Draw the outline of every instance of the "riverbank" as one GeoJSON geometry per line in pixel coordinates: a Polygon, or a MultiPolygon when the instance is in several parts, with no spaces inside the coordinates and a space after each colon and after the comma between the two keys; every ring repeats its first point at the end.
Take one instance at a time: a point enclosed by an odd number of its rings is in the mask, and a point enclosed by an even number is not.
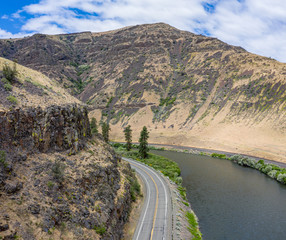
{"type": "Polygon", "coordinates": [[[187,194],[188,198],[192,204],[193,209],[200,220],[200,226],[204,239],[209,240],[219,240],[223,239],[234,240],[240,239],[249,240],[258,239],[262,240],[277,239],[281,239],[281,236],[286,236],[285,223],[283,215],[285,209],[286,189],[285,185],[280,184],[263,174],[250,168],[242,167],[231,161],[214,158],[204,155],[197,155],[181,152],[152,150],[151,152],[171,159],[177,162],[180,168],[184,186],[187,190],[187,194]]]}
{"type": "Polygon", "coordinates": [[[208,149],[198,148],[186,147],[170,145],[152,144],[153,148],[157,150],[167,150],[195,154],[204,155],[216,158],[224,159],[232,161],[237,164],[241,166],[248,167],[257,170],[271,178],[274,179],[282,184],[286,185],[286,163],[278,162],[273,160],[257,158],[257,157],[246,155],[233,153],[221,151],[216,151],[208,149]]]}
{"type": "Polygon", "coordinates": [[[155,147],[155,149],[160,150],[168,150],[173,151],[173,150],[181,152],[186,152],[194,154],[200,154],[209,155],[209,156],[213,153],[224,154],[228,157],[234,156],[235,155],[239,155],[245,157],[252,158],[256,160],[263,160],[267,163],[275,164],[276,165],[281,167],[286,168],[286,163],[277,161],[275,160],[265,158],[253,156],[253,155],[246,154],[242,154],[231,152],[217,150],[204,148],[199,148],[184,146],[173,145],[163,144],[148,144],[152,147],[155,147]]]}
{"type": "Polygon", "coordinates": [[[114,146],[117,153],[128,158],[131,158],[140,162],[154,169],[159,172],[164,178],[166,182],[169,186],[172,203],[172,239],[187,239],[200,240],[202,239],[201,234],[199,230],[198,219],[191,208],[186,196],[186,190],[181,186],[182,180],[180,176],[180,170],[177,164],[173,161],[163,157],[153,154],[149,154],[148,158],[144,159],[140,159],[137,150],[126,151],[124,144],[116,143],[114,146]]]}

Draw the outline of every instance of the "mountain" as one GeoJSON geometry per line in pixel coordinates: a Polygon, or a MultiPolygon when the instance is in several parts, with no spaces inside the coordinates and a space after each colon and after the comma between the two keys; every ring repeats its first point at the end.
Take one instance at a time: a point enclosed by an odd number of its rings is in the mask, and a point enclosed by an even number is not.
{"type": "Polygon", "coordinates": [[[217,39],[182,31],[162,23],[128,27],[118,30],[100,33],[92,33],[88,32],[72,34],[55,35],[51,36],[39,34],[21,39],[0,40],[0,55],[11,60],[16,59],[20,64],[39,71],[53,79],[82,101],[91,105],[94,110],[90,115],[102,120],[109,120],[112,128],[111,135],[114,140],[123,140],[122,129],[130,123],[133,130],[133,140],[137,140],[140,131],[145,124],[150,132],[150,142],[207,148],[248,154],[286,162],[285,106],[285,85],[286,65],[275,60],[249,53],[240,47],[231,46],[217,39]]]}

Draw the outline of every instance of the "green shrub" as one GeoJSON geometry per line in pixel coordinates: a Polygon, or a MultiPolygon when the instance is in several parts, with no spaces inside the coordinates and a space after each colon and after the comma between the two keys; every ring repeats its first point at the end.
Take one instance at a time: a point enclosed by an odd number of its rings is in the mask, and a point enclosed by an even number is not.
{"type": "Polygon", "coordinates": [[[168,97],[164,99],[165,98],[162,98],[160,99],[160,103],[159,106],[164,106],[164,105],[168,106],[173,104],[176,100],[176,97],[172,98],[168,97]]]}
{"type": "Polygon", "coordinates": [[[98,234],[102,236],[106,231],[106,227],[104,226],[95,226],[94,229],[96,232],[98,234]]]}
{"type": "Polygon", "coordinates": [[[3,84],[10,84],[10,83],[6,78],[2,78],[1,81],[3,84]]]}
{"type": "Polygon", "coordinates": [[[186,192],[186,188],[182,187],[183,186],[178,186],[178,189],[180,194],[184,200],[187,200],[186,192]]]}
{"type": "Polygon", "coordinates": [[[16,63],[14,62],[13,68],[11,67],[7,64],[4,65],[2,70],[3,72],[4,77],[11,83],[13,83],[14,82],[16,77],[18,73],[16,67],[16,63]]]}
{"type": "Polygon", "coordinates": [[[277,170],[271,170],[273,171],[269,171],[267,174],[268,176],[272,178],[276,178],[276,176],[277,170]]]}
{"type": "Polygon", "coordinates": [[[8,165],[6,161],[6,152],[1,150],[0,153],[0,165],[2,165],[5,169],[8,165]]]}
{"type": "Polygon", "coordinates": [[[256,163],[255,168],[255,169],[259,170],[263,168],[264,165],[260,164],[262,163],[256,163]]]}
{"type": "Polygon", "coordinates": [[[54,184],[52,181],[48,181],[47,184],[47,185],[49,189],[53,188],[54,184]]]}
{"type": "Polygon", "coordinates": [[[280,183],[286,184],[286,173],[280,173],[277,177],[277,181],[282,182],[280,183]]]}
{"type": "Polygon", "coordinates": [[[91,132],[93,135],[98,133],[98,131],[97,122],[95,118],[92,118],[91,121],[90,125],[91,131],[91,132]]]}
{"type": "Polygon", "coordinates": [[[191,233],[193,237],[192,240],[200,240],[202,239],[202,235],[200,231],[199,232],[198,223],[194,214],[188,211],[186,213],[186,217],[188,221],[189,225],[188,229],[191,233]]]}
{"type": "Polygon", "coordinates": [[[226,155],[225,154],[213,153],[212,152],[211,157],[223,159],[226,159],[226,155]]]}
{"type": "Polygon", "coordinates": [[[179,177],[176,177],[176,181],[175,182],[179,185],[181,185],[183,181],[182,177],[181,176],[177,176],[179,177]]]}
{"type": "Polygon", "coordinates": [[[260,160],[256,163],[262,164],[260,165],[265,165],[265,164],[264,160],[260,160]]]}
{"type": "Polygon", "coordinates": [[[14,105],[16,105],[18,102],[16,98],[17,97],[15,97],[11,95],[10,94],[7,98],[7,100],[13,104],[14,105]]]}
{"type": "Polygon", "coordinates": [[[189,203],[184,201],[182,203],[188,207],[189,207],[189,203]]]}
{"type": "Polygon", "coordinates": [[[137,196],[141,194],[141,187],[136,177],[135,176],[131,178],[130,176],[128,179],[130,183],[130,192],[132,201],[136,201],[137,197],[137,196]]]}
{"type": "Polygon", "coordinates": [[[12,85],[8,83],[4,84],[4,87],[6,91],[11,91],[12,89],[12,85]]]}
{"type": "Polygon", "coordinates": [[[261,169],[262,172],[266,174],[271,171],[272,171],[272,166],[267,164],[263,166],[265,167],[261,169]]]}
{"type": "Polygon", "coordinates": [[[53,165],[52,168],[53,177],[60,182],[63,181],[64,175],[65,166],[64,164],[59,161],[61,160],[56,160],[53,165]]]}

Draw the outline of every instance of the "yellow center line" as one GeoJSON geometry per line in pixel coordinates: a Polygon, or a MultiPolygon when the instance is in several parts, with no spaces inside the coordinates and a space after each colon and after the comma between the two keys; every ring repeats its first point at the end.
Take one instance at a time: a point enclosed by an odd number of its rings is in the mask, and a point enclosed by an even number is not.
{"type": "Polygon", "coordinates": [[[154,184],[156,189],[156,203],[155,210],[153,218],[153,223],[152,227],[150,240],[154,239],[153,238],[153,235],[154,229],[156,218],[158,206],[158,187],[153,178],[147,171],[140,167],[136,165],[129,162],[132,165],[142,170],[143,171],[150,177],[154,184]]]}

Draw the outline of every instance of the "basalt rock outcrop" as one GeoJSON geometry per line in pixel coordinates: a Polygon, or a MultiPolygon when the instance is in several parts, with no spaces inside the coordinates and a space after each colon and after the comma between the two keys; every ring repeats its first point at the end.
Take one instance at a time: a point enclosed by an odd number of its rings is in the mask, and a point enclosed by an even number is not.
{"type": "Polygon", "coordinates": [[[109,145],[104,142],[101,136],[95,136],[91,138],[87,109],[83,107],[74,105],[51,106],[46,109],[16,109],[0,113],[0,212],[0,239],[83,239],[122,239],[124,225],[128,219],[132,200],[131,196],[132,186],[136,178],[129,165],[121,160],[109,145]]]}
{"type": "Polygon", "coordinates": [[[64,151],[57,153],[41,153],[33,154],[22,160],[7,155],[4,164],[0,162],[0,173],[6,177],[0,182],[0,239],[11,239],[15,238],[22,239],[84,239],[122,239],[123,233],[123,226],[127,222],[132,201],[130,192],[132,183],[135,178],[129,164],[122,162],[112,149],[99,138],[86,144],[85,149],[74,155],[66,155],[64,151]],[[12,167],[6,166],[12,163],[12,167]]]}
{"type": "Polygon", "coordinates": [[[44,110],[40,108],[29,108],[25,110],[19,108],[5,112],[0,112],[0,148],[14,151],[15,148],[19,148],[26,151],[33,151],[37,150],[41,152],[45,152],[53,150],[69,150],[71,154],[74,153],[83,148],[85,142],[90,135],[90,129],[87,109],[76,105],[68,105],[64,106],[51,106],[44,110]]]}

